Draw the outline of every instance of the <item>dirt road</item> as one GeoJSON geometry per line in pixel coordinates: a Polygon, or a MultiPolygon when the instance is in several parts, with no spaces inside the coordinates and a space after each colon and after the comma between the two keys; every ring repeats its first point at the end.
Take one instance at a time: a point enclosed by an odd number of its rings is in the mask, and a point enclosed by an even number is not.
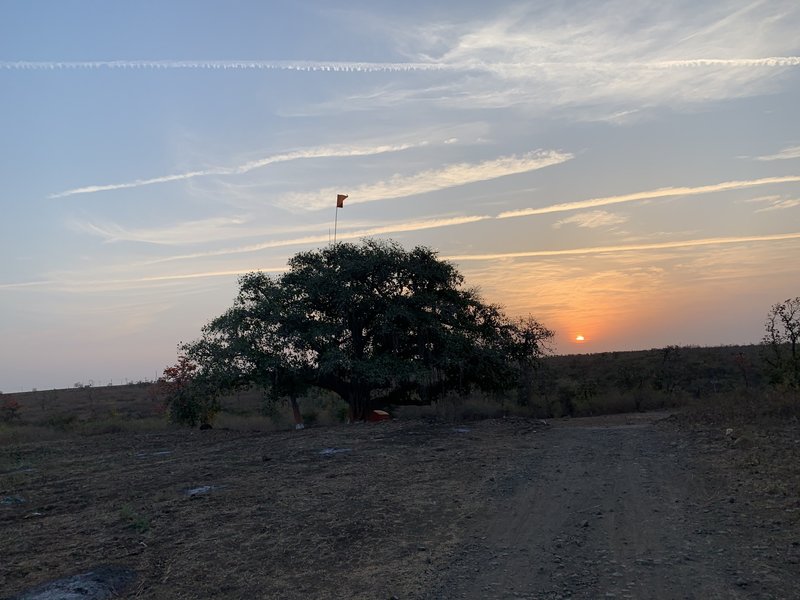
{"type": "Polygon", "coordinates": [[[519,598],[544,599],[567,598],[799,598],[797,552],[798,531],[788,532],[781,524],[765,522],[729,488],[729,484],[696,458],[697,447],[674,431],[653,425],[660,415],[641,417],[582,419],[556,425],[540,439],[541,444],[517,457],[522,468],[509,480],[468,535],[469,539],[427,598],[519,598]]]}

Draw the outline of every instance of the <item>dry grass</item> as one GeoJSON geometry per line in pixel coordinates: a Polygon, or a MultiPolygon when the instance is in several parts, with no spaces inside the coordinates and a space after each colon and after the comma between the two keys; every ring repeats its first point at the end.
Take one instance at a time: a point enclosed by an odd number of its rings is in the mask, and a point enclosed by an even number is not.
{"type": "Polygon", "coordinates": [[[151,433],[124,432],[92,436],[71,435],[62,439],[0,446],[0,496],[17,498],[0,507],[0,535],[5,550],[0,565],[0,590],[13,595],[49,579],[85,570],[99,563],[127,564],[139,573],[138,587],[126,597],[155,598],[371,598],[408,597],[425,586],[452,554],[468,521],[513,462],[508,460],[509,447],[535,443],[532,424],[508,420],[478,422],[465,432],[450,425],[419,422],[387,422],[269,433],[181,429],[151,433]],[[187,490],[210,485],[207,492],[187,496],[187,490]],[[326,448],[342,452],[324,454],[326,448]]]}
{"type": "Polygon", "coordinates": [[[800,393],[796,390],[767,389],[759,391],[740,391],[691,402],[685,409],[673,416],[671,426],[691,431],[700,455],[714,467],[720,489],[745,493],[764,523],[781,524],[795,529],[800,527],[800,393]]]}
{"type": "Polygon", "coordinates": [[[64,438],[69,435],[67,432],[50,427],[31,425],[8,425],[0,424],[0,446],[14,445],[23,444],[31,442],[46,442],[64,438]]]}
{"type": "Polygon", "coordinates": [[[53,390],[42,390],[23,393],[3,394],[3,398],[12,397],[20,404],[19,417],[23,422],[47,425],[69,419],[84,421],[117,416],[124,418],[136,419],[163,414],[163,401],[155,395],[155,390],[151,384],[132,384],[119,386],[88,387],[53,390]]]}
{"type": "Polygon", "coordinates": [[[268,417],[260,415],[241,415],[222,413],[215,419],[214,427],[220,429],[247,432],[270,432],[287,429],[288,425],[283,425],[268,417]]]}
{"type": "Polygon", "coordinates": [[[760,390],[742,390],[701,399],[694,399],[687,403],[683,418],[688,423],[695,423],[701,426],[722,427],[752,426],[760,428],[774,426],[782,426],[800,421],[800,390],[768,388],[760,390]]]}

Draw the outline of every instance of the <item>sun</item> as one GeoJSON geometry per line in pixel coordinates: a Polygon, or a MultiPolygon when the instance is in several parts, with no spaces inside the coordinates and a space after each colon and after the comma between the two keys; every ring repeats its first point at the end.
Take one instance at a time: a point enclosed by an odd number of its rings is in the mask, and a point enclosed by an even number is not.
{"type": "Polygon", "coordinates": [[[585,341],[585,337],[583,335],[579,334],[575,336],[575,342],[580,343],[584,342],[585,341]]]}

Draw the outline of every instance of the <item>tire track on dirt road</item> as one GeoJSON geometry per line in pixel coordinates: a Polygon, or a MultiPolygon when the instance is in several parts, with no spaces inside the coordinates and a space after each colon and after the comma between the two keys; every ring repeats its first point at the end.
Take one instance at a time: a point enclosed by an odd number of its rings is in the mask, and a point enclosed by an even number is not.
{"type": "Polygon", "coordinates": [[[560,598],[737,598],[750,597],[736,582],[736,567],[717,551],[701,526],[707,484],[691,469],[690,455],[674,434],[654,428],[650,422],[632,424],[558,425],[542,436],[538,447],[519,454],[520,470],[514,474],[467,536],[470,540],[426,598],[474,599],[493,598],[555,599],[560,598]]]}

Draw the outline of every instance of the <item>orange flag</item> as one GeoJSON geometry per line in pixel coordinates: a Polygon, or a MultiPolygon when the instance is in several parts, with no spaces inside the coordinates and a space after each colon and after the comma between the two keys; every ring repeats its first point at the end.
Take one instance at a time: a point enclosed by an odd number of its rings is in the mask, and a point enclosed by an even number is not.
{"type": "Polygon", "coordinates": [[[344,200],[348,198],[348,195],[341,194],[337,194],[337,202],[336,204],[337,208],[343,208],[344,202],[344,200]]]}

